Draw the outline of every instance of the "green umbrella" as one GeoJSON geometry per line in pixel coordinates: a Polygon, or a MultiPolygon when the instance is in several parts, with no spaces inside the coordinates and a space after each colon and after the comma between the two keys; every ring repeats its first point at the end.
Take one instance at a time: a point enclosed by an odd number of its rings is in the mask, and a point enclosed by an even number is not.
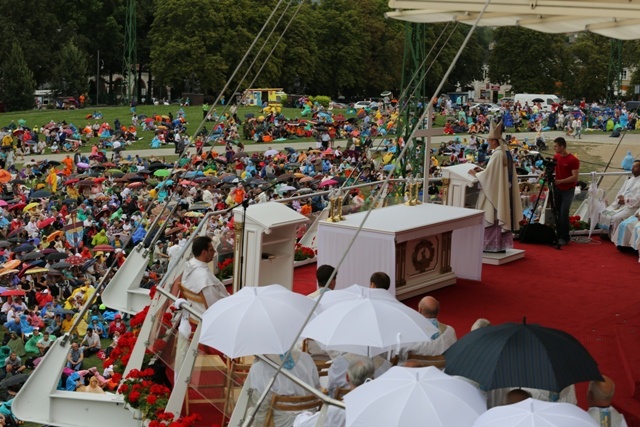
{"type": "Polygon", "coordinates": [[[113,174],[114,173],[121,173],[125,174],[119,169],[115,169],[116,168],[112,169],[109,169],[105,172],[113,174]]]}
{"type": "Polygon", "coordinates": [[[166,177],[170,175],[171,173],[171,171],[167,169],[159,169],[154,172],[154,176],[162,177],[166,177]]]}

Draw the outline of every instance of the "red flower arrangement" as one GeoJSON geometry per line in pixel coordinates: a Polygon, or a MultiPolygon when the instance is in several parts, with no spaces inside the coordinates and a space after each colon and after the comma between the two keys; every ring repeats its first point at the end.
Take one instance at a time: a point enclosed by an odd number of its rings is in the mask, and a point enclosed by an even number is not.
{"type": "Polygon", "coordinates": [[[218,273],[217,275],[218,279],[223,280],[232,277],[233,273],[234,265],[234,258],[228,258],[218,263],[218,273]]]}
{"type": "Polygon", "coordinates": [[[300,261],[316,257],[316,251],[313,249],[302,245],[298,243],[296,243],[294,251],[294,260],[296,261],[300,261]]]}
{"type": "Polygon", "coordinates": [[[570,225],[570,229],[573,230],[585,230],[589,228],[589,224],[587,222],[583,221],[582,221],[580,216],[570,216],[569,219],[570,225]]]}
{"type": "Polygon", "coordinates": [[[141,411],[144,419],[155,420],[158,412],[163,412],[168,402],[171,391],[168,387],[155,383],[152,379],[155,373],[153,369],[148,368],[142,371],[135,369],[131,370],[125,380],[118,389],[118,392],[123,395],[125,401],[130,406],[141,411]]]}
{"type": "Polygon", "coordinates": [[[174,421],[174,414],[167,412],[162,412],[157,414],[156,419],[152,420],[148,425],[148,427],[191,427],[195,425],[201,418],[199,414],[195,413],[180,418],[174,421]]]}

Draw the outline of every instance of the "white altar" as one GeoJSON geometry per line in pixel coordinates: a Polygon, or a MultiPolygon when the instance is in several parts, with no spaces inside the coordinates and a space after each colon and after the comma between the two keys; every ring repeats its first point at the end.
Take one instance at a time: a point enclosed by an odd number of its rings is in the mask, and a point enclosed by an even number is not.
{"type": "MultiPolygon", "coordinates": [[[[344,288],[353,284],[368,286],[372,272],[383,271],[391,277],[391,291],[401,300],[456,283],[457,277],[473,280],[481,280],[484,230],[483,223],[484,211],[431,204],[422,204],[415,206],[397,205],[373,210],[367,220],[338,271],[336,288],[344,288]]],[[[346,216],[346,221],[336,222],[320,221],[318,233],[318,265],[326,264],[337,266],[367,212],[362,212],[346,216]]]]}

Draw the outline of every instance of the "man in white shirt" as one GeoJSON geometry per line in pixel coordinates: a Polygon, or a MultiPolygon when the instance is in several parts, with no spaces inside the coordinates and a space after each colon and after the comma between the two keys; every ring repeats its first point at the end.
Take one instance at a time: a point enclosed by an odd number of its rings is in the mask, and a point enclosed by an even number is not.
{"type": "Polygon", "coordinates": [[[437,317],[439,313],[440,306],[438,301],[430,296],[426,296],[419,302],[418,311],[434,325],[439,330],[431,338],[431,340],[422,343],[412,344],[402,349],[400,355],[400,361],[405,362],[408,358],[409,352],[429,356],[434,356],[441,355],[452,345],[457,341],[457,337],[454,328],[438,321],[437,317]]]}
{"type": "Polygon", "coordinates": [[[640,207],[640,160],[636,160],[633,164],[632,169],[632,177],[624,182],[623,186],[617,194],[615,202],[608,206],[604,211],[600,213],[599,224],[600,228],[607,230],[610,237],[615,238],[617,229],[621,222],[632,216],[640,207]]]}
{"type": "MultiPolygon", "coordinates": [[[[368,358],[361,356],[355,356],[348,366],[345,377],[345,382],[353,389],[374,378],[374,363],[368,358]]],[[[334,427],[344,427],[346,424],[346,414],[344,409],[333,406],[328,406],[326,417],[323,425],[334,427]]],[[[307,412],[299,415],[294,422],[293,427],[315,427],[320,416],[320,412],[311,415],[307,412]]]]}
{"type": "MultiPolygon", "coordinates": [[[[215,250],[213,247],[211,238],[207,236],[199,236],[194,239],[192,246],[192,253],[194,257],[186,263],[182,278],[182,285],[194,293],[202,293],[209,307],[219,300],[229,295],[225,287],[222,283],[213,273],[208,265],[215,257],[215,250]]],[[[200,309],[204,312],[206,307],[201,306],[200,309]]]]}
{"type": "Polygon", "coordinates": [[[618,412],[611,404],[615,389],[615,383],[608,377],[603,375],[604,381],[592,381],[589,385],[587,395],[587,402],[589,406],[588,413],[600,426],[617,427],[627,427],[626,421],[623,415],[618,412]]]}
{"type": "Polygon", "coordinates": [[[309,297],[315,299],[320,296],[320,294],[326,291],[334,290],[336,284],[337,272],[333,277],[330,283],[328,282],[335,269],[335,268],[329,265],[321,265],[317,270],[316,274],[317,284],[317,290],[312,293],[307,295],[309,297]]]}
{"type": "MultiPolygon", "coordinates": [[[[283,369],[289,372],[312,387],[320,390],[319,376],[316,366],[310,355],[295,350],[289,355],[264,355],[277,365],[285,361],[283,369]]],[[[289,396],[301,396],[310,395],[308,391],[293,382],[283,375],[278,375],[265,400],[258,410],[254,419],[253,426],[263,426],[273,394],[289,396]]],[[[275,373],[275,368],[257,358],[249,371],[247,380],[252,390],[249,400],[249,411],[253,411],[257,404],[258,399],[262,394],[275,373]]],[[[274,426],[278,427],[291,426],[298,413],[274,410],[273,415],[274,426]]]]}

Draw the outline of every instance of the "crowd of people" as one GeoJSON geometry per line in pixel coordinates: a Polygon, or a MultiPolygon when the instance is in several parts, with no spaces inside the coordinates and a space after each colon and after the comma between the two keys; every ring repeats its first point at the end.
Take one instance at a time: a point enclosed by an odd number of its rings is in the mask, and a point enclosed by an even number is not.
{"type": "Polygon", "coordinates": [[[434,112],[448,116],[444,128],[444,133],[452,135],[466,133],[473,135],[489,132],[489,122],[493,119],[501,119],[506,127],[516,132],[526,131],[539,133],[544,131],[559,130],[574,138],[581,139],[583,130],[595,130],[609,132],[640,129],[640,121],[636,110],[630,111],[623,102],[617,102],[611,106],[605,106],[596,102],[589,104],[583,99],[576,105],[572,105],[560,103],[551,105],[549,109],[540,102],[524,103],[509,101],[504,101],[499,104],[499,110],[492,108],[490,104],[475,104],[468,102],[461,104],[454,104],[450,98],[442,96],[433,100],[434,112]]]}
{"type": "MultiPolygon", "coordinates": [[[[397,125],[398,107],[382,105],[351,120],[333,116],[318,106],[311,107],[314,120],[325,116],[323,121],[287,120],[275,113],[240,120],[234,112],[218,123],[213,133],[226,144],[224,153],[205,149],[210,137],[206,131],[192,139],[186,135],[186,117],[141,119],[156,131],[152,145],[174,143],[180,159],[172,163],[157,157],[126,156],[126,146],[137,138],[135,115],[131,126],[103,124],[96,129],[89,124],[80,132],[79,145],[98,138],[86,156],[69,144],[69,125],[62,122],[31,129],[24,123],[10,124],[1,136],[4,168],[0,170],[0,208],[0,284],[4,301],[0,316],[4,316],[5,378],[35,366],[57,336],[72,331],[74,340],[60,385],[62,389],[95,392],[108,385],[110,372],[83,371],[85,358],[109,353],[127,327],[124,319],[97,304],[80,320],[77,315],[102,281],[107,284],[119,266],[123,265],[132,246],[142,243],[154,253],[140,286],[149,288],[158,283],[206,211],[220,211],[205,227],[209,238],[193,245],[193,259],[185,272],[187,286],[190,274],[196,277],[193,292],[200,292],[204,286],[216,286],[208,305],[228,295],[220,280],[202,266],[214,259],[232,256],[234,240],[233,221],[229,209],[243,202],[259,203],[297,196],[306,196],[287,203],[293,209],[309,217],[325,208],[328,197],[314,194],[317,190],[334,188],[342,184],[383,180],[404,144],[404,140],[386,135],[397,125]],[[264,152],[245,153],[241,139],[266,142],[295,135],[314,138],[317,144],[301,151],[290,148],[278,150],[268,146],[264,152]],[[26,161],[24,146],[42,151],[57,144],[70,152],[62,161],[26,161]],[[163,207],[168,200],[178,204],[171,216],[163,207]],[[374,148],[373,139],[380,135],[382,151],[374,148]],[[102,349],[101,338],[113,340],[102,349]]],[[[538,174],[543,170],[541,159],[530,154],[538,144],[519,140],[501,141],[502,134],[492,133],[488,115],[470,112],[475,124],[481,122],[489,133],[485,141],[471,133],[468,142],[456,137],[433,152],[431,172],[436,176],[441,166],[470,161],[487,168],[475,171],[481,183],[494,164],[508,163],[502,180],[508,192],[519,190],[510,172],[538,174]]],[[[371,363],[376,376],[387,363],[346,356],[335,367],[359,369],[346,380],[343,372],[331,373],[334,389],[359,385],[359,377],[371,378],[371,363]]],[[[620,233],[637,235],[637,215],[626,185],[610,222],[620,233]],[[620,207],[629,215],[622,219],[620,207]]],[[[507,226],[505,211],[487,218],[498,235],[512,230],[523,217],[519,212],[507,226]]],[[[373,197],[354,190],[346,195],[344,203],[354,210],[366,208],[373,197]]],[[[426,298],[420,306],[422,316],[437,319],[437,302],[426,298]]],[[[572,193],[577,181],[573,162],[557,179],[567,179],[572,193]]],[[[455,341],[455,331],[440,324],[441,330],[434,342],[443,343],[446,336],[455,341]]],[[[566,158],[566,141],[561,138],[555,141],[557,157],[566,158]]],[[[422,347],[402,352],[403,363],[409,361],[409,353],[432,353],[422,347]]],[[[384,273],[372,276],[372,286],[384,288],[384,273]]],[[[568,223],[561,222],[561,238],[568,244],[568,223]]],[[[296,355],[293,361],[303,367],[306,356],[296,355]]],[[[425,189],[434,197],[439,197],[439,188],[425,189]]],[[[7,400],[15,393],[15,387],[6,389],[7,400]]],[[[562,194],[557,205],[567,207],[562,194]]],[[[505,250],[501,243],[491,250],[505,250]]],[[[441,354],[447,345],[434,352],[441,354]]]]}

